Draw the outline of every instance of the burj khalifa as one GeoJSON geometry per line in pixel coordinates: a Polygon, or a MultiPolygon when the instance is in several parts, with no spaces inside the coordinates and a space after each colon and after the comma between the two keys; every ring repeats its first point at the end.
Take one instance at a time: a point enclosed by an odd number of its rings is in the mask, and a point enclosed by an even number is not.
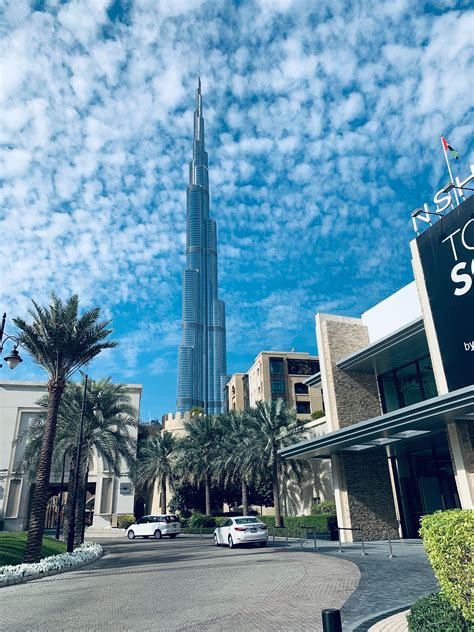
{"type": "Polygon", "coordinates": [[[218,298],[217,250],[216,222],[209,217],[209,191],[208,158],[204,141],[204,120],[202,114],[202,104],[201,81],[198,77],[194,123],[193,156],[189,166],[189,181],[186,194],[186,263],[182,283],[182,340],[178,354],[177,411],[183,413],[195,407],[202,408],[206,414],[217,414],[223,411],[224,388],[226,380],[226,348],[225,303],[218,298]]]}

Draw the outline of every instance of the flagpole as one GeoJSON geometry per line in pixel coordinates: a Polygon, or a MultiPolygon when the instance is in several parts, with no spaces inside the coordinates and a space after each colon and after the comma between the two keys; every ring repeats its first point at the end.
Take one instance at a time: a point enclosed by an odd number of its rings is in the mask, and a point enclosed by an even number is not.
{"type": "MultiPolygon", "coordinates": [[[[451,183],[456,187],[455,182],[452,173],[447,153],[443,140],[443,136],[440,137],[447,166],[450,178],[451,183]]],[[[456,201],[456,205],[459,206],[459,201],[456,189],[455,187],[453,190],[456,201]]]]}

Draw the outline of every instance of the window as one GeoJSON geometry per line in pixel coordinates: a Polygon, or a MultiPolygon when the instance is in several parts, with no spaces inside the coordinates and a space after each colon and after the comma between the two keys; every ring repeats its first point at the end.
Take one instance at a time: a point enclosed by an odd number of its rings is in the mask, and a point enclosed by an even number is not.
{"type": "Polygon", "coordinates": [[[430,357],[426,357],[385,374],[379,376],[378,380],[383,409],[385,413],[393,411],[425,400],[437,396],[437,391],[430,357]]]}
{"type": "Polygon", "coordinates": [[[320,371],[319,361],[300,359],[287,359],[288,373],[294,375],[304,375],[311,376],[320,371]]]}
{"type": "Polygon", "coordinates": [[[240,525],[241,524],[255,524],[260,522],[255,518],[253,517],[249,517],[247,518],[237,518],[235,519],[235,523],[240,525]]]}
{"type": "Polygon", "coordinates": [[[294,384],[295,395],[296,394],[307,394],[309,393],[309,389],[307,385],[301,382],[298,382],[294,384]]]}
{"type": "Polygon", "coordinates": [[[272,380],[271,383],[271,390],[272,394],[279,395],[284,395],[286,391],[285,390],[285,381],[283,380],[272,380]]]}
{"type": "Polygon", "coordinates": [[[310,414],[310,402],[296,402],[296,409],[298,414],[310,414]]]}
{"type": "Polygon", "coordinates": [[[275,374],[284,375],[284,367],[283,358],[280,358],[272,357],[269,359],[270,371],[271,374],[275,374]]]}
{"type": "Polygon", "coordinates": [[[149,522],[149,520],[148,516],[144,517],[143,517],[138,520],[137,519],[137,524],[145,524],[149,522]]]}

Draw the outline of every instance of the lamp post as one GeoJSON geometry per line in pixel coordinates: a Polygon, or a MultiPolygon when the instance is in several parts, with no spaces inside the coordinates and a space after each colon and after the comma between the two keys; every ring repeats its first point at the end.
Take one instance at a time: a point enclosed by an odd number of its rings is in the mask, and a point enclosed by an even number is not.
{"type": "MultiPolygon", "coordinates": [[[[12,336],[8,335],[4,335],[5,331],[6,313],[4,313],[0,324],[0,362],[3,351],[5,341],[9,339],[15,344],[9,355],[5,356],[4,360],[5,360],[10,369],[14,369],[23,361],[17,349],[19,345],[17,339],[12,336]]],[[[0,363],[0,369],[2,366],[1,361],[0,363]]]]}
{"type": "Polygon", "coordinates": [[[85,377],[81,412],[80,425],[76,447],[75,479],[74,480],[72,506],[72,514],[69,526],[67,545],[67,552],[72,552],[74,547],[74,541],[76,517],[76,511],[78,487],[80,471],[82,440],[86,401],[88,380],[88,376],[86,373],[85,377]]]}
{"type": "MultiPolygon", "coordinates": [[[[84,421],[87,398],[87,390],[89,379],[88,375],[84,374],[84,386],[81,410],[80,424],[76,448],[75,478],[74,481],[72,503],[72,514],[69,526],[67,545],[67,551],[72,553],[74,546],[74,542],[76,522],[77,501],[80,470],[84,421]]],[[[98,400],[92,409],[95,416],[99,415],[101,410],[100,405],[100,392],[97,395],[98,400]]],[[[86,495],[87,493],[87,477],[86,479],[86,495]]],[[[81,511],[85,511],[84,507],[81,511]]]]}
{"type": "Polygon", "coordinates": [[[64,481],[65,472],[65,468],[67,453],[66,449],[63,456],[62,471],[58,503],[58,511],[56,525],[56,530],[55,539],[59,540],[61,520],[61,516],[62,500],[64,481]]]}

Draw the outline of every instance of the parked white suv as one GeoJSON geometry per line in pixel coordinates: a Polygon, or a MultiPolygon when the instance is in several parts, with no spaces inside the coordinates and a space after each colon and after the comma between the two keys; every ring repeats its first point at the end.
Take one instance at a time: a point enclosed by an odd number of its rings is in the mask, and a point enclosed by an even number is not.
{"type": "Polygon", "coordinates": [[[152,515],[144,516],[128,527],[126,531],[126,536],[132,540],[136,537],[142,537],[146,538],[153,537],[159,539],[164,536],[168,536],[174,538],[181,533],[181,525],[177,517],[168,513],[167,515],[152,515]]]}

